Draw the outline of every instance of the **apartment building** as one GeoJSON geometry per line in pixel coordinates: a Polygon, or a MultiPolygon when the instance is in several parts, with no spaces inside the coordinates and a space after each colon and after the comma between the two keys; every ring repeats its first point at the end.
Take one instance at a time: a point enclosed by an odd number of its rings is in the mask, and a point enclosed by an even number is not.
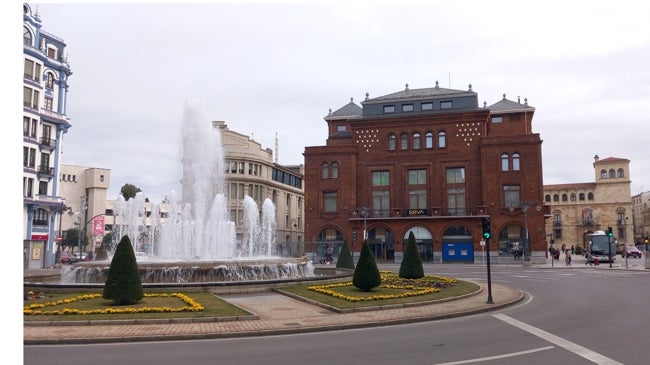
{"type": "Polygon", "coordinates": [[[38,13],[33,11],[31,5],[23,4],[23,50],[24,66],[23,89],[23,234],[24,268],[39,268],[53,265],[55,258],[56,218],[64,209],[64,203],[60,196],[57,176],[60,172],[63,136],[71,126],[66,110],[69,77],[73,74],[67,60],[66,42],[60,38],[43,30],[43,25],[38,13]]]}

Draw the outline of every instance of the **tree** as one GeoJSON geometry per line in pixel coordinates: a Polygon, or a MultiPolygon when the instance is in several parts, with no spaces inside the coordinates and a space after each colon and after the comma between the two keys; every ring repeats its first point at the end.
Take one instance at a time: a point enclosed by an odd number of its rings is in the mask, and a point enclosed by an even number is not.
{"type": "Polygon", "coordinates": [[[336,268],[344,268],[353,269],[355,268],[352,255],[349,248],[346,240],[344,240],[343,245],[339,254],[337,261],[336,268]]]}
{"type": "Polygon", "coordinates": [[[127,183],[122,186],[120,192],[124,198],[127,202],[130,198],[134,198],[138,192],[142,192],[140,191],[142,190],[134,185],[130,184],[127,183]]]}
{"type": "MultiPolygon", "coordinates": [[[[71,248],[74,253],[74,249],[78,249],[79,243],[79,237],[80,233],[78,228],[72,228],[65,231],[64,237],[61,243],[62,250],[65,250],[67,248],[71,248]]],[[[82,252],[88,243],[87,237],[82,237],[82,252]]]]}
{"type": "Polygon", "coordinates": [[[353,285],[364,292],[368,292],[381,284],[381,276],[373,256],[366,241],[364,241],[362,245],[360,256],[353,275],[353,285]]]}
{"type": "Polygon", "coordinates": [[[400,278],[414,279],[418,279],[424,277],[424,272],[422,263],[418,253],[415,237],[413,231],[410,231],[408,239],[407,244],[404,250],[403,258],[400,266],[399,275],[400,278]]]}
{"type": "Polygon", "coordinates": [[[143,298],[144,294],[140,275],[136,259],[131,242],[128,236],[124,235],[118,244],[112,259],[103,292],[103,298],[113,300],[114,303],[120,305],[128,305],[137,303],[143,298]]]}

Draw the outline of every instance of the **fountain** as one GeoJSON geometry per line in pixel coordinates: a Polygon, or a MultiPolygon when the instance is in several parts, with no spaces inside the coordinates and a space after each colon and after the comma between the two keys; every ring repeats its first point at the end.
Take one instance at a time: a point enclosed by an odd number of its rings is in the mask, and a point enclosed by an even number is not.
{"type": "MultiPolygon", "coordinates": [[[[126,234],[133,244],[143,283],[189,283],[279,280],[312,277],[314,269],[310,262],[300,259],[275,257],[275,231],[276,225],[275,206],[269,198],[263,202],[261,212],[256,202],[249,195],[243,198],[244,232],[238,239],[234,223],[228,219],[227,199],[224,194],[224,160],[220,133],[209,124],[197,104],[188,104],[183,118],[182,131],[182,199],[178,197],[173,189],[168,196],[164,205],[153,204],[149,217],[145,213],[145,197],[141,192],[127,202],[121,194],[116,200],[114,206],[116,241],[126,234]],[[166,216],[160,218],[164,207],[166,216]]],[[[62,274],[62,283],[104,283],[111,259],[103,262],[86,262],[75,264],[62,274]]]]}

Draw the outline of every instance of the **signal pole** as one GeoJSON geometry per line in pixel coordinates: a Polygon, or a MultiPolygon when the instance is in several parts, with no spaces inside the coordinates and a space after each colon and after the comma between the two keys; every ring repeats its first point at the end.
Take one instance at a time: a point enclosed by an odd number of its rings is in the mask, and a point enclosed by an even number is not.
{"type": "Polygon", "coordinates": [[[486,263],[487,269],[487,274],[488,296],[486,303],[490,304],[494,304],[492,297],[491,282],[491,278],[490,255],[490,248],[489,244],[491,235],[490,221],[490,217],[481,217],[482,221],[483,237],[486,243],[487,257],[486,263]]]}

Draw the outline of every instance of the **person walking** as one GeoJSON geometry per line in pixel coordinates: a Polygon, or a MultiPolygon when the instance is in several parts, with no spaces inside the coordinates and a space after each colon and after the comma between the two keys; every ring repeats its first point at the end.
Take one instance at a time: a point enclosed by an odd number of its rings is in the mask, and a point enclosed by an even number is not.
{"type": "Polygon", "coordinates": [[[570,266],[571,264],[571,251],[567,249],[565,252],[565,264],[566,266],[570,266]]]}
{"type": "Polygon", "coordinates": [[[585,263],[585,265],[589,264],[589,266],[592,266],[593,264],[593,258],[590,252],[587,252],[586,256],[587,260],[585,263]]]}

